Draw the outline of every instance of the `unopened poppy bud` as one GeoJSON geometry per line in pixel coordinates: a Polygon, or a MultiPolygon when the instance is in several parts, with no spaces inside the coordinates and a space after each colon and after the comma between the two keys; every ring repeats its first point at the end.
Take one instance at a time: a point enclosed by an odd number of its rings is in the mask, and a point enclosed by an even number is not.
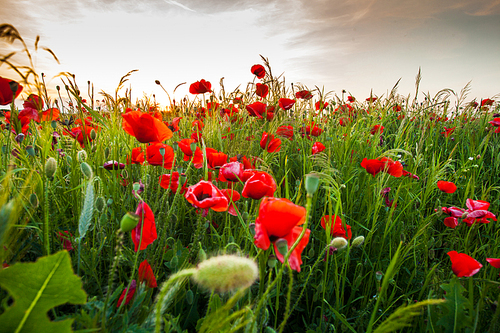
{"type": "Polygon", "coordinates": [[[24,140],[25,136],[23,133],[18,133],[20,134],[16,135],[15,140],[17,142],[20,144],[24,140]]]}
{"type": "Polygon", "coordinates": [[[48,179],[52,179],[57,169],[57,163],[55,159],[51,157],[46,161],[45,166],[45,173],[48,179]]]}
{"type": "Polygon", "coordinates": [[[139,222],[139,215],[136,214],[132,212],[127,212],[122,218],[120,223],[120,227],[123,232],[128,232],[132,230],[136,227],[139,222]]]}
{"type": "Polygon", "coordinates": [[[99,197],[96,199],[95,206],[98,211],[98,212],[102,213],[104,209],[105,205],[105,201],[103,197],[99,197]]]}
{"type": "Polygon", "coordinates": [[[108,147],[106,147],[104,151],[105,160],[106,158],[107,160],[110,154],[110,148],[108,147]]]}
{"type": "Polygon", "coordinates": [[[377,271],[375,274],[375,276],[378,282],[379,281],[382,279],[383,275],[384,274],[380,271],[377,271]]]}
{"type": "Polygon", "coordinates": [[[159,148],[159,152],[162,157],[165,155],[165,148],[159,148]]]}
{"type": "Polygon", "coordinates": [[[365,237],[363,236],[359,236],[355,238],[354,238],[352,242],[352,246],[355,247],[362,247],[360,246],[364,243],[365,237]]]}
{"type": "Polygon", "coordinates": [[[51,127],[54,129],[58,128],[57,127],[57,121],[53,120],[52,122],[51,120],[51,127]]]}
{"type": "Polygon", "coordinates": [[[194,142],[190,144],[190,148],[193,153],[195,152],[196,148],[196,143],[194,142]]]}
{"type": "Polygon", "coordinates": [[[111,199],[112,198],[108,199],[106,205],[107,203],[108,208],[109,207],[113,204],[113,200],[111,199]]]}
{"type": "Polygon", "coordinates": [[[186,302],[190,305],[192,304],[194,299],[194,295],[192,291],[193,290],[188,290],[186,294],[186,302]]]}
{"type": "Polygon", "coordinates": [[[27,152],[29,156],[35,156],[36,154],[34,147],[30,145],[29,145],[27,146],[26,147],[26,152],[27,152]]]}
{"type": "Polygon", "coordinates": [[[315,255],[315,251],[313,247],[311,247],[308,252],[308,256],[311,257],[313,257],[315,255]]]}
{"type": "Polygon", "coordinates": [[[136,192],[140,190],[141,188],[141,184],[138,182],[134,182],[133,185],[133,191],[137,191],[136,192]]]}
{"type": "Polygon", "coordinates": [[[192,276],[193,281],[204,288],[218,292],[227,292],[243,288],[248,288],[255,282],[258,276],[258,266],[252,259],[230,255],[223,255],[221,256],[213,257],[199,264],[197,269],[192,276]]]}
{"type": "Polygon", "coordinates": [[[85,150],[82,150],[77,153],[77,158],[79,162],[84,162],[87,158],[87,154],[85,150]]]}
{"type": "Polygon", "coordinates": [[[247,221],[249,216],[248,212],[246,211],[245,210],[242,214],[242,217],[244,221],[247,221]]]}
{"type": "Polygon", "coordinates": [[[87,179],[91,179],[93,175],[93,173],[92,169],[89,164],[85,163],[87,162],[82,162],[80,165],[81,170],[84,175],[87,179]]]}
{"type": "Polygon", "coordinates": [[[255,230],[256,226],[255,223],[251,223],[249,226],[249,229],[252,236],[255,236],[255,230]]]}
{"type": "Polygon", "coordinates": [[[39,201],[37,196],[36,193],[32,193],[29,198],[29,201],[31,205],[35,208],[37,208],[39,205],[39,201]]]}
{"type": "Polygon", "coordinates": [[[91,140],[95,140],[97,138],[97,134],[95,130],[93,128],[90,133],[90,136],[91,140]]]}
{"type": "Polygon", "coordinates": [[[68,155],[66,155],[66,161],[68,164],[72,164],[72,157],[68,155]]]}
{"type": "Polygon", "coordinates": [[[342,237],[336,237],[331,241],[330,246],[332,246],[338,249],[341,249],[347,246],[348,243],[346,239],[342,237]]]}
{"type": "Polygon", "coordinates": [[[199,262],[203,262],[203,261],[207,260],[207,256],[205,251],[200,246],[200,250],[198,252],[198,260],[199,262]]]}
{"type": "Polygon", "coordinates": [[[269,268],[274,268],[276,266],[277,260],[276,256],[272,255],[270,255],[268,259],[268,260],[267,264],[269,268]]]}
{"type": "Polygon", "coordinates": [[[314,174],[308,174],[310,175],[306,175],[305,182],[305,189],[306,187],[307,194],[312,196],[317,190],[319,186],[319,179],[318,175],[314,174]]]}
{"type": "Polygon", "coordinates": [[[280,238],[275,242],[276,248],[277,248],[279,253],[284,256],[287,254],[288,250],[288,244],[286,240],[287,239],[280,238]]]}

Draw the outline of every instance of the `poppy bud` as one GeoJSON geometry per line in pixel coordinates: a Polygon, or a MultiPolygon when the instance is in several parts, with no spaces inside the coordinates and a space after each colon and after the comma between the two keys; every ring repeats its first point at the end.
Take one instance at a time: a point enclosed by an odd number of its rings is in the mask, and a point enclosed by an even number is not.
{"type": "Polygon", "coordinates": [[[277,248],[279,253],[284,256],[287,254],[288,250],[288,244],[286,240],[287,239],[279,238],[275,243],[275,244],[277,248]]]}
{"type": "Polygon", "coordinates": [[[35,156],[36,154],[34,147],[30,145],[29,145],[27,146],[26,147],[26,152],[27,152],[29,156],[35,156]]]}
{"type": "Polygon", "coordinates": [[[82,162],[80,165],[81,170],[84,175],[87,179],[91,179],[93,175],[93,173],[92,169],[89,164],[85,163],[87,162],[82,162]]]}
{"type": "Polygon", "coordinates": [[[32,193],[29,198],[29,201],[31,205],[35,208],[37,208],[39,205],[39,201],[37,196],[36,193],[32,193]]]}
{"type": "Polygon", "coordinates": [[[105,201],[103,197],[98,197],[96,200],[95,205],[96,209],[101,213],[103,212],[105,204],[105,201]]]}
{"type": "Polygon", "coordinates": [[[315,255],[315,251],[313,247],[311,247],[308,252],[308,256],[311,257],[313,257],[315,255]]]}
{"type": "Polygon", "coordinates": [[[381,271],[377,271],[375,274],[375,276],[377,280],[377,281],[381,281],[382,277],[383,277],[383,273],[381,271]]]}
{"type": "Polygon", "coordinates": [[[190,144],[190,148],[193,153],[195,152],[196,148],[196,144],[197,143],[193,142],[190,144]]]}
{"type": "Polygon", "coordinates": [[[24,139],[25,135],[22,133],[18,133],[20,134],[16,135],[15,140],[17,143],[21,144],[24,139]]]}
{"type": "Polygon", "coordinates": [[[159,152],[162,157],[164,157],[165,153],[165,148],[159,148],[159,152]]]}
{"type": "Polygon", "coordinates": [[[268,264],[268,267],[272,269],[273,268],[276,266],[277,260],[276,256],[272,255],[270,255],[268,259],[267,266],[268,264]]]}
{"type": "Polygon", "coordinates": [[[45,166],[45,173],[48,179],[52,179],[57,169],[57,163],[55,159],[51,157],[46,161],[45,166]]]}
{"type": "Polygon", "coordinates": [[[248,288],[255,282],[258,276],[258,266],[252,259],[240,257],[233,255],[223,255],[221,256],[213,257],[199,264],[196,272],[192,275],[192,279],[198,284],[206,289],[224,293],[242,288],[248,288]]]}
{"type": "Polygon", "coordinates": [[[105,160],[106,158],[107,160],[110,154],[110,148],[108,147],[106,147],[104,151],[105,160]]]}
{"type": "Polygon", "coordinates": [[[305,187],[308,195],[312,196],[317,190],[319,186],[319,179],[318,175],[314,174],[308,174],[310,175],[306,175],[305,183],[305,187]]]}
{"type": "Polygon", "coordinates": [[[192,291],[193,290],[188,290],[186,294],[186,302],[190,305],[192,304],[194,299],[194,295],[192,291]]]}
{"type": "Polygon", "coordinates": [[[354,238],[352,242],[352,246],[355,247],[361,247],[361,246],[364,242],[365,239],[364,236],[359,236],[355,238],[354,238]]]}
{"type": "Polygon", "coordinates": [[[53,120],[52,122],[51,120],[51,127],[54,129],[58,128],[57,127],[57,121],[53,120]]]}
{"type": "Polygon", "coordinates": [[[128,232],[132,230],[136,227],[139,222],[139,215],[136,214],[132,212],[127,212],[122,218],[120,223],[120,227],[123,232],[128,232]]]}
{"type": "Polygon", "coordinates": [[[66,161],[68,164],[72,164],[72,157],[68,155],[66,155],[66,161]]]}
{"type": "Polygon", "coordinates": [[[255,223],[251,223],[249,226],[249,229],[252,236],[255,236],[255,230],[256,226],[255,223]]]}
{"type": "Polygon", "coordinates": [[[204,251],[202,247],[200,247],[200,250],[198,252],[198,258],[199,262],[203,262],[203,261],[207,260],[207,256],[205,251],[204,251]]]}
{"type": "Polygon", "coordinates": [[[331,241],[330,246],[332,246],[338,249],[338,250],[343,248],[347,246],[348,242],[347,241],[344,237],[336,237],[331,241]]]}
{"type": "Polygon", "coordinates": [[[79,162],[84,162],[87,158],[87,154],[85,150],[82,150],[77,153],[77,158],[79,162]]]}

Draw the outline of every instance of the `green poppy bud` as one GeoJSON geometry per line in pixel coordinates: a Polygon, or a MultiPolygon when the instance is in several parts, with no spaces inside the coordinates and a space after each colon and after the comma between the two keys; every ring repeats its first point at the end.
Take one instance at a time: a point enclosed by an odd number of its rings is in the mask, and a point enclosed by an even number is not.
{"type": "Polygon", "coordinates": [[[77,153],[77,158],[79,162],[84,162],[87,158],[88,156],[85,150],[82,150],[77,153]]]}
{"type": "Polygon", "coordinates": [[[256,226],[255,223],[251,223],[249,226],[250,232],[252,236],[255,236],[255,232],[256,234],[255,230],[256,226]]]}
{"type": "Polygon", "coordinates": [[[105,205],[105,201],[103,197],[98,197],[96,200],[95,205],[96,209],[101,213],[103,212],[105,205]]]}
{"type": "Polygon", "coordinates": [[[26,152],[27,152],[29,156],[35,156],[36,154],[34,147],[30,145],[29,145],[27,146],[26,147],[26,152]]]}
{"type": "Polygon", "coordinates": [[[87,162],[82,162],[80,165],[81,170],[84,175],[87,179],[91,179],[93,175],[93,173],[92,169],[89,164],[85,163],[87,162]]]}
{"type": "Polygon", "coordinates": [[[284,256],[287,254],[288,250],[288,244],[286,239],[280,238],[275,243],[275,244],[277,248],[279,253],[284,256]]]}
{"type": "Polygon", "coordinates": [[[312,174],[308,174],[310,175],[306,175],[305,183],[305,187],[308,195],[312,196],[317,190],[319,186],[319,179],[318,175],[312,174]]]}
{"type": "Polygon", "coordinates": [[[123,232],[128,232],[134,229],[137,225],[139,221],[139,215],[136,214],[132,212],[127,212],[122,218],[120,223],[120,227],[123,232]]]}
{"type": "Polygon", "coordinates": [[[347,246],[348,243],[346,239],[342,237],[336,237],[331,241],[330,245],[339,250],[347,246]]]}
{"type": "Polygon", "coordinates": [[[268,267],[272,269],[273,268],[276,266],[277,260],[276,256],[272,255],[270,255],[268,259],[267,266],[268,264],[268,267]]]}
{"type": "Polygon", "coordinates": [[[93,141],[94,140],[97,138],[97,134],[95,130],[93,128],[90,133],[90,137],[93,141]]]}
{"type": "Polygon", "coordinates": [[[110,154],[110,148],[108,147],[106,147],[104,151],[104,155],[106,160],[107,160],[110,154]]]}
{"type": "Polygon", "coordinates": [[[29,198],[29,201],[32,206],[36,209],[39,205],[39,201],[37,196],[36,193],[32,193],[29,198]]]}
{"type": "Polygon", "coordinates": [[[193,290],[188,290],[185,297],[186,297],[186,302],[190,305],[192,305],[194,299],[194,295],[192,291],[193,290]]]}
{"type": "Polygon", "coordinates": [[[355,247],[362,247],[360,246],[364,243],[365,237],[363,236],[359,236],[355,238],[354,238],[352,242],[352,246],[355,247]]]}
{"type": "Polygon", "coordinates": [[[48,179],[52,179],[57,169],[57,163],[55,159],[51,157],[46,161],[45,166],[45,173],[48,179]]]}
{"type": "Polygon", "coordinates": [[[206,289],[224,293],[242,288],[248,288],[255,282],[258,276],[258,266],[252,259],[230,255],[223,255],[221,256],[213,257],[199,264],[197,270],[192,276],[195,283],[206,289]]]}
{"type": "Polygon", "coordinates": [[[54,129],[58,128],[57,127],[57,122],[58,121],[55,120],[51,121],[51,127],[54,129]]]}

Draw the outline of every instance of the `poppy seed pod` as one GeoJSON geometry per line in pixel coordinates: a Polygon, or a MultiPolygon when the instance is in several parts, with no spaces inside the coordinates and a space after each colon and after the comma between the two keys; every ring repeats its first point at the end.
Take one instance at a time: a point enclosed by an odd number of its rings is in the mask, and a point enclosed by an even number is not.
{"type": "Polygon", "coordinates": [[[27,146],[26,147],[26,152],[27,152],[29,156],[35,156],[36,154],[34,147],[30,145],[29,145],[27,146]]]}
{"type": "Polygon", "coordinates": [[[120,223],[120,227],[123,232],[128,232],[134,229],[137,225],[139,221],[139,216],[136,214],[132,212],[127,212],[122,218],[120,223]]]}
{"type": "Polygon", "coordinates": [[[288,244],[286,239],[282,238],[279,238],[275,243],[276,247],[281,255],[284,256],[287,254],[288,250],[288,244]]]}
{"type": "Polygon", "coordinates": [[[87,162],[82,162],[80,165],[81,170],[84,175],[87,179],[91,179],[93,175],[93,173],[92,169],[89,164],[85,163],[87,162]]]}
{"type": "Polygon", "coordinates": [[[52,179],[57,169],[57,163],[55,159],[51,157],[46,161],[45,166],[45,173],[48,179],[52,179]]]}
{"type": "Polygon", "coordinates": [[[308,174],[310,175],[306,175],[305,184],[305,188],[307,192],[308,195],[312,196],[317,190],[319,186],[319,178],[317,175],[313,174],[308,174]]]}
{"type": "Polygon", "coordinates": [[[32,193],[29,198],[30,204],[34,207],[32,208],[37,208],[39,205],[39,201],[37,196],[36,193],[32,193]]]}
{"type": "Polygon", "coordinates": [[[213,257],[199,264],[197,270],[192,276],[195,283],[207,289],[222,293],[250,287],[256,280],[258,276],[258,266],[252,259],[240,257],[233,255],[223,255],[221,256],[213,257]]]}
{"type": "Polygon", "coordinates": [[[106,203],[103,197],[98,197],[96,200],[95,205],[96,208],[101,214],[103,211],[106,203]]]}

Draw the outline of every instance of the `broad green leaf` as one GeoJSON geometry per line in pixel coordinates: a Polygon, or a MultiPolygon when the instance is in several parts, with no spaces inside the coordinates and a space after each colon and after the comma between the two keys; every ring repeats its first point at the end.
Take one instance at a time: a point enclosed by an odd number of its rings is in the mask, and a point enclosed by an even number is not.
{"type": "Polygon", "coordinates": [[[472,327],[473,320],[470,315],[471,305],[469,299],[462,295],[465,289],[455,277],[449,284],[443,284],[439,286],[446,292],[445,298],[446,302],[439,306],[444,311],[444,315],[437,321],[437,325],[441,325],[445,328],[445,332],[458,332],[465,327],[472,327]]]}
{"type": "Polygon", "coordinates": [[[0,332],[49,332],[53,333],[64,332],[71,332],[72,319],[55,322],[49,320],[47,313],[50,309],[66,303],[79,304],[86,302],[86,294],[83,290],[80,278],[73,273],[70,257],[67,251],[62,251],[55,254],[40,258],[36,263],[19,263],[0,271],[0,286],[8,291],[10,295],[14,300],[14,304],[6,310],[0,317],[0,332]]]}

